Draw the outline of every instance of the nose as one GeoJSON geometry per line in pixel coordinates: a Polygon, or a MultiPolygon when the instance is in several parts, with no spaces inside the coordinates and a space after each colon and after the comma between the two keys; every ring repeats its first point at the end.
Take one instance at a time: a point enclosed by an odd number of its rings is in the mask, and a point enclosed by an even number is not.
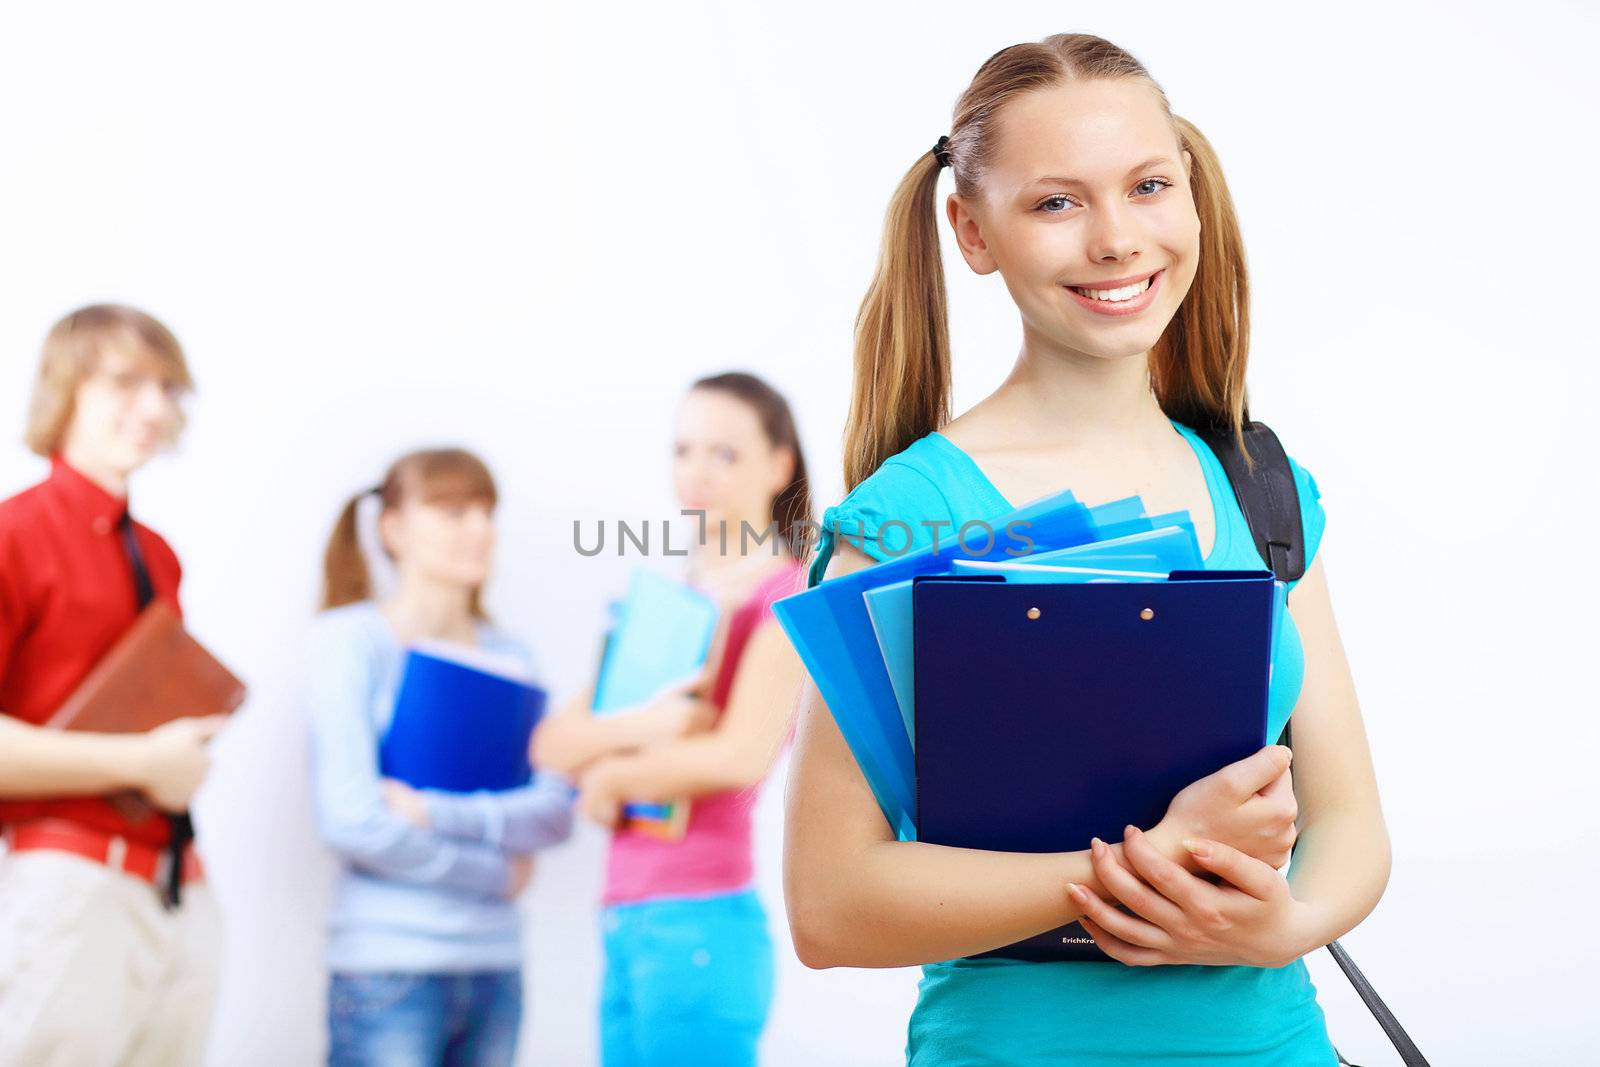
{"type": "Polygon", "coordinates": [[[1139,254],[1141,240],[1135,222],[1126,206],[1118,202],[1113,202],[1093,212],[1088,240],[1088,251],[1091,258],[1098,263],[1122,262],[1139,254]]]}
{"type": "Polygon", "coordinates": [[[135,411],[141,418],[154,422],[164,421],[176,413],[177,403],[168,388],[159,379],[147,379],[139,388],[135,398],[135,411]]]}

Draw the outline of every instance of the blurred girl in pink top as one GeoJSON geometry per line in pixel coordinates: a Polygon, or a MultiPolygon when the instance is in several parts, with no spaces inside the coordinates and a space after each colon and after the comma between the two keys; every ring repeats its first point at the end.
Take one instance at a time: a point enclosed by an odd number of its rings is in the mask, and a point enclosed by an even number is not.
{"type": "Polygon", "coordinates": [[[675,426],[673,479],[680,506],[704,511],[704,536],[691,539],[685,580],[720,603],[722,614],[704,675],[693,684],[666,691],[640,709],[591,716],[592,690],[578,696],[541,726],[534,739],[534,760],[579,782],[581,811],[613,830],[603,904],[606,967],[601,999],[601,1042],[604,1067],[652,1067],[690,1063],[712,1067],[754,1064],[772,996],[773,957],[764,910],[753,889],[751,814],[760,785],[789,735],[803,669],[771,613],[772,602],[801,588],[798,554],[811,518],[805,463],[790,408],[781,395],[755,376],[729,372],[696,381],[680,405],[675,426]],[[670,842],[618,824],[623,801],[666,802],[688,799],[685,835],[670,842]]]}

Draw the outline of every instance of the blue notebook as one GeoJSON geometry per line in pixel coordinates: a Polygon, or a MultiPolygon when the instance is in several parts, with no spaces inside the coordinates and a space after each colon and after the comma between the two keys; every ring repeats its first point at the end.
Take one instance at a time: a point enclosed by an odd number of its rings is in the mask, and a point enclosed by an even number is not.
{"type": "MultiPolygon", "coordinates": [[[[1125,824],[1154,827],[1181,788],[1264,746],[1276,582],[1270,572],[1177,571],[1167,581],[1094,584],[1036,584],[994,580],[996,576],[917,578],[913,585],[918,839],[958,847],[1015,852],[1061,852],[1088,849],[1091,837],[1120,842],[1125,824]]],[[[982,955],[1041,960],[1108,959],[1076,923],[982,955]]]]}
{"type": "Polygon", "coordinates": [[[407,650],[392,718],[379,746],[380,773],[418,788],[463,792],[512,789],[530,783],[529,739],[546,707],[546,691],[478,659],[469,648],[455,653],[436,648],[407,650]]]}

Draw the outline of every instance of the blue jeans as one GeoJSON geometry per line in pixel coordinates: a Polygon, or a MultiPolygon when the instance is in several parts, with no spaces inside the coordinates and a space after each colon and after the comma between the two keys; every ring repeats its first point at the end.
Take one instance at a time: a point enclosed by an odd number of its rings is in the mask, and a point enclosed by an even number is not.
{"type": "Polygon", "coordinates": [[[329,988],[330,1067],[507,1067],[513,1062],[522,1012],[522,982],[520,970],[470,973],[335,973],[329,988]]]}
{"type": "Polygon", "coordinates": [[[773,951],[763,908],[753,890],[700,898],[659,900],[610,906],[603,911],[606,966],[600,1004],[602,1060],[605,1067],[753,1067],[773,994],[773,951]]]}

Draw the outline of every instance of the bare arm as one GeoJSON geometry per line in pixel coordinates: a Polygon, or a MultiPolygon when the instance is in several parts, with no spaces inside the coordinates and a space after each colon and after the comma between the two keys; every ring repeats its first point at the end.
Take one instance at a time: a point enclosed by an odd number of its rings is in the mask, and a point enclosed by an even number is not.
{"type": "Polygon", "coordinates": [[[140,791],[162,808],[181,811],[202,780],[210,763],[206,743],[226,722],[222,717],[180,719],[144,734],[78,733],[41,728],[0,715],[0,798],[36,799],[69,796],[97,796],[131,789],[140,791]]]}
{"type": "Polygon", "coordinates": [[[574,780],[599,757],[628,752],[677,736],[708,721],[709,715],[687,691],[702,680],[698,678],[665,688],[653,701],[638,708],[623,709],[596,716],[590,711],[594,697],[593,686],[567,701],[557,712],[540,723],[531,741],[531,757],[534,764],[574,780]]]}
{"type": "Polygon", "coordinates": [[[583,780],[583,786],[614,798],[648,802],[662,802],[749,787],[765,776],[780,751],[791,726],[803,676],[802,664],[776,621],[768,619],[751,634],[743,650],[725,708],[715,727],[631,753],[601,760],[583,780]]]}
{"type": "Polygon", "coordinates": [[[1349,665],[1338,632],[1320,555],[1291,593],[1290,608],[1304,646],[1305,680],[1292,717],[1295,766],[1294,784],[1301,814],[1299,837],[1288,879],[1294,898],[1311,906],[1318,920],[1305,951],[1311,951],[1349,931],[1371,912],[1385,889],[1391,868],[1391,847],[1381,809],[1374,768],[1349,665]]]}

